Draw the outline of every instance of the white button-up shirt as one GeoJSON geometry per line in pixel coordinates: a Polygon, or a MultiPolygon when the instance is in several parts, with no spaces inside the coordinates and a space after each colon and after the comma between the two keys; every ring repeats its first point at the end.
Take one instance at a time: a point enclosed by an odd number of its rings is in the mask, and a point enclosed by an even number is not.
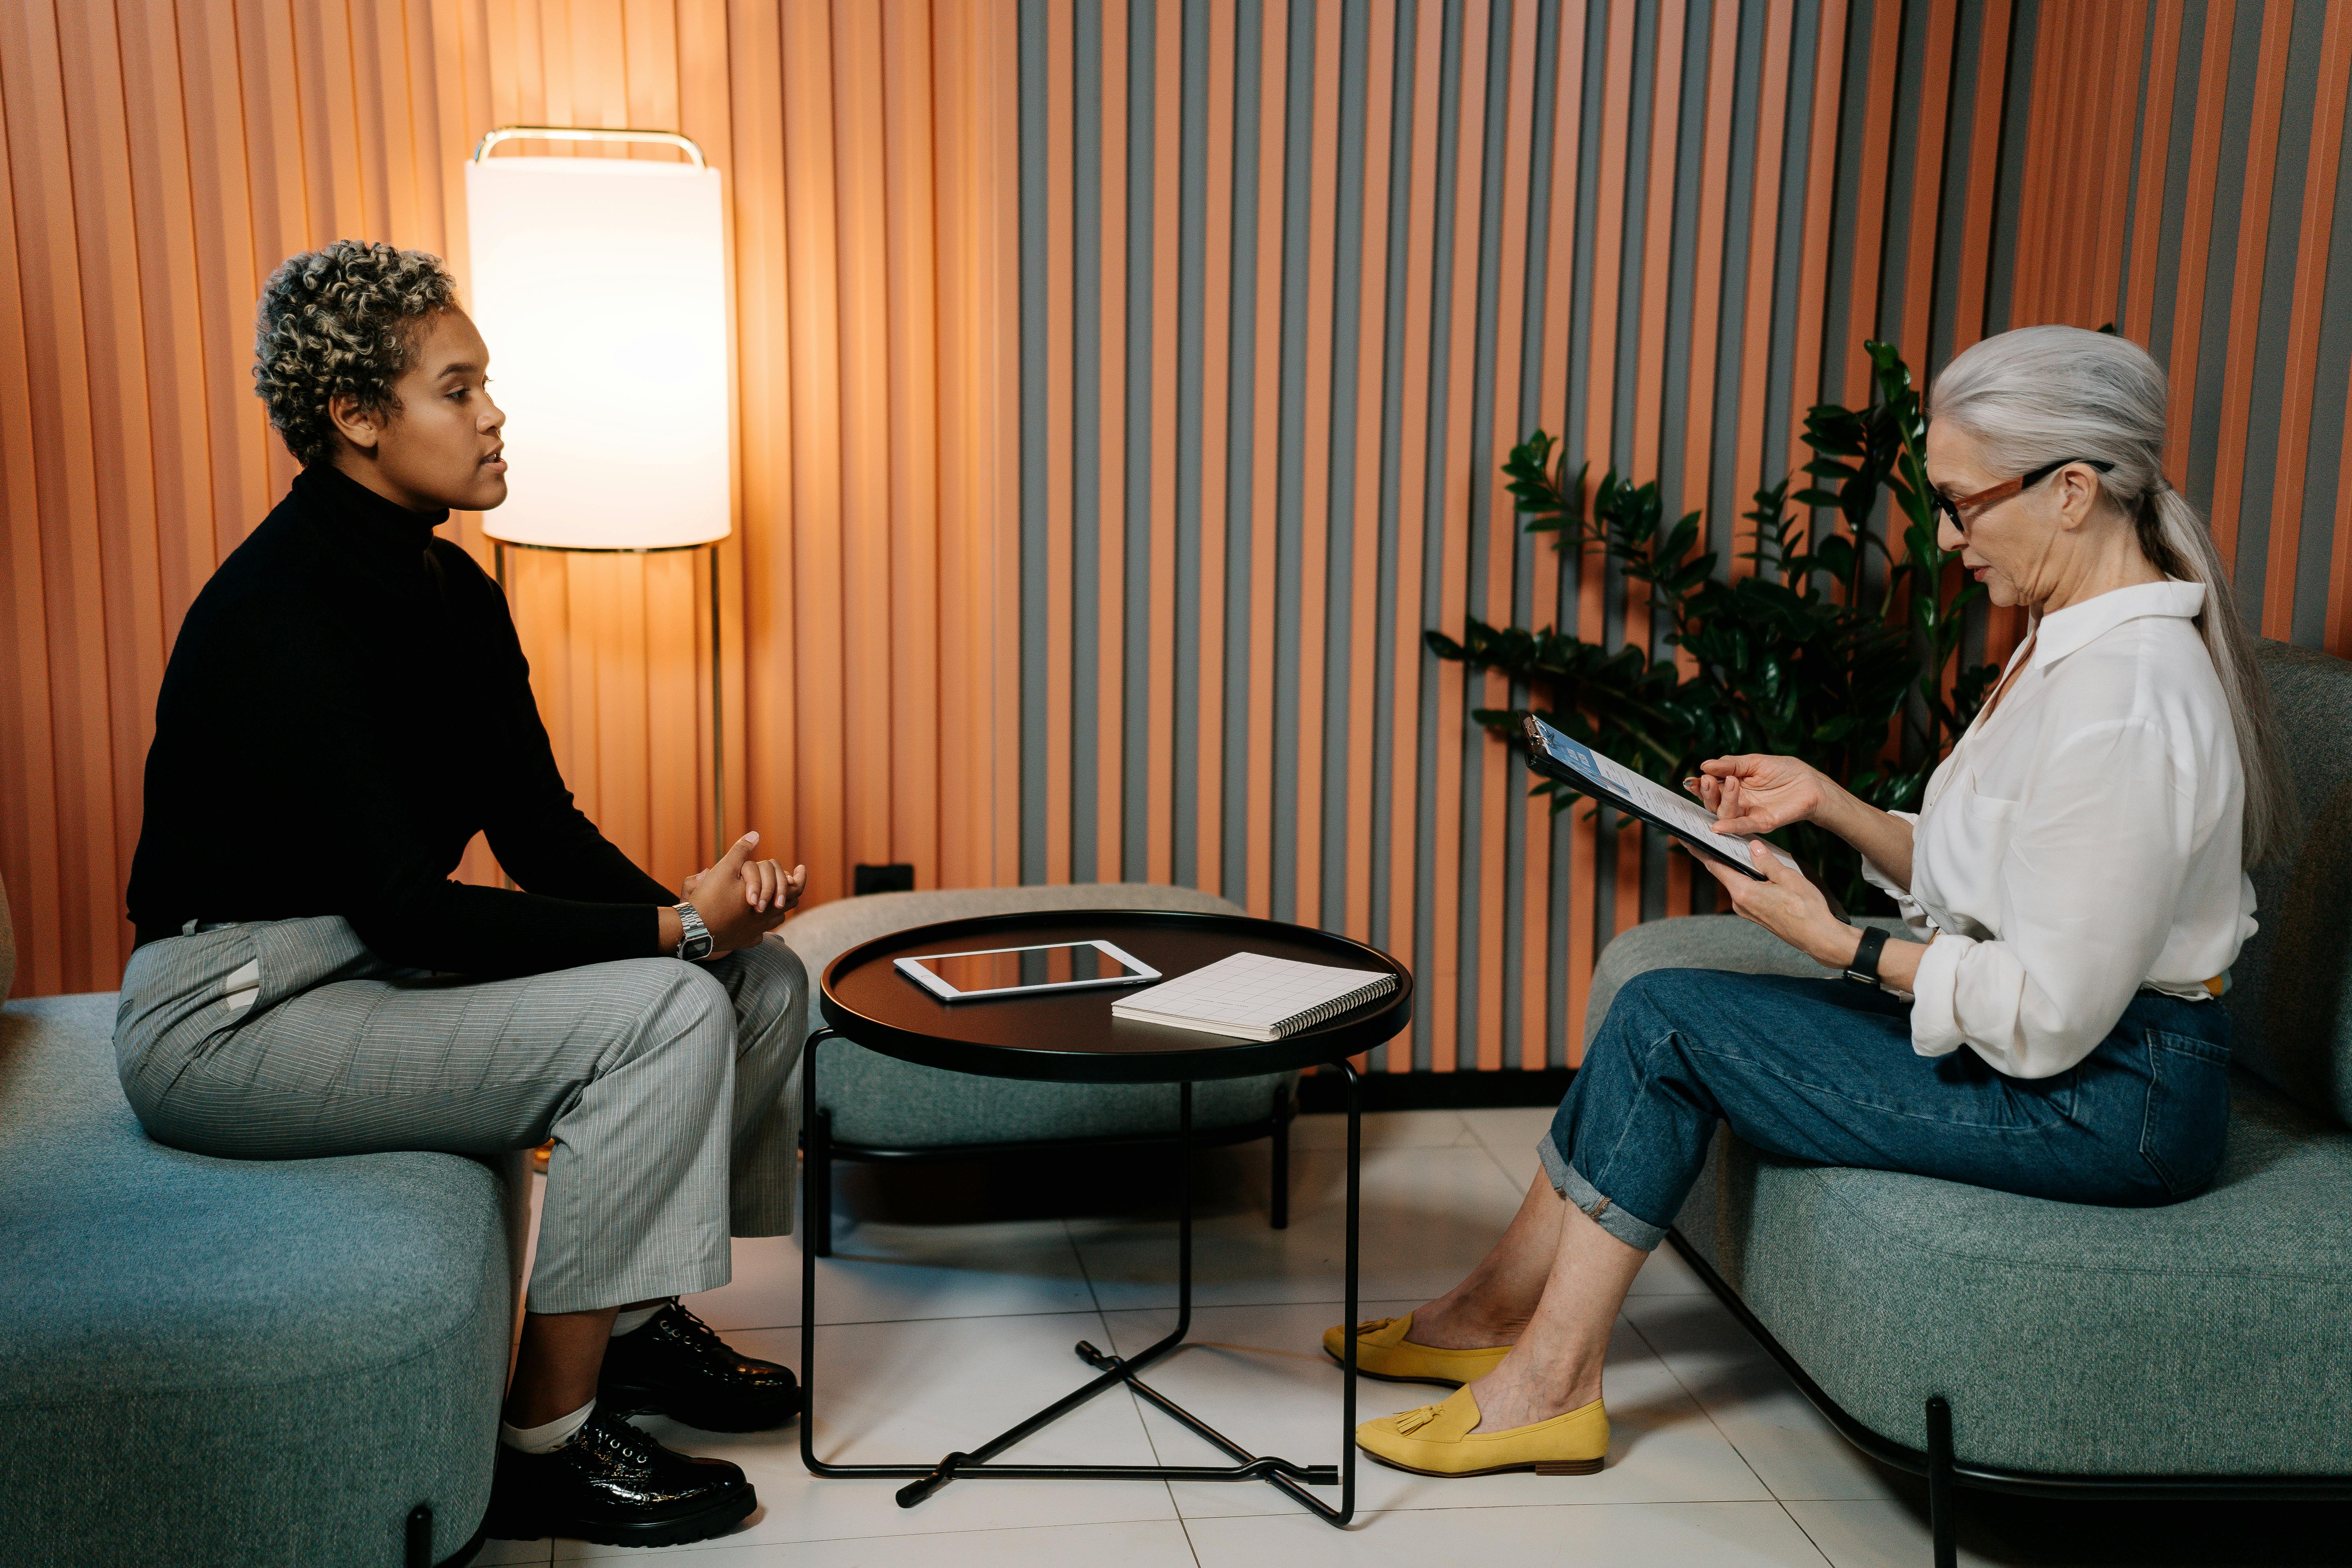
{"type": "Polygon", "coordinates": [[[2242,867],[2243,780],[2228,700],[2192,620],[2206,595],[2203,584],[2172,581],[2111,591],[2042,616],[2032,639],[2010,661],[2029,660],[1992,712],[1979,715],[1929,780],[1914,827],[1911,888],[1900,889],[1880,867],[1865,865],[1868,879],[1895,896],[1911,930],[1931,941],[1913,984],[1912,1042],[1921,1056],[1941,1056],[1965,1044],[2001,1073],[2032,1079],[2054,1075],[2080,1062],[2109,1033],[2139,987],[2202,999],[2256,928],[2254,891],[2242,867]]]}

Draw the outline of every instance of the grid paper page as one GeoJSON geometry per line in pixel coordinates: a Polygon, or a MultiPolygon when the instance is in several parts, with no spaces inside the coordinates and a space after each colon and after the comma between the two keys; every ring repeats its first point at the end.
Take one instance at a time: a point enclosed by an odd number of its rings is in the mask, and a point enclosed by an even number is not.
{"type": "Polygon", "coordinates": [[[1391,977],[1379,972],[1356,971],[1239,952],[1187,975],[1126,995],[1114,1005],[1114,1014],[1125,1015],[1131,1009],[1251,1029],[1269,1030],[1336,998],[1391,977]]]}

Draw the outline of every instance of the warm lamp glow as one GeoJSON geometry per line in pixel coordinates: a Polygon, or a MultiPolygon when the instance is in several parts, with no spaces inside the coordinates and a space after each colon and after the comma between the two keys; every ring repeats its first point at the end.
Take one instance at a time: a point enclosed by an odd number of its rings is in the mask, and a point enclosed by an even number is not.
{"type": "Polygon", "coordinates": [[[729,385],[723,219],[719,172],[683,164],[608,158],[494,157],[467,165],[473,313],[491,353],[492,395],[505,412],[509,499],[483,518],[487,534],[510,542],[570,549],[656,549],[706,543],[730,531],[729,385]]]}

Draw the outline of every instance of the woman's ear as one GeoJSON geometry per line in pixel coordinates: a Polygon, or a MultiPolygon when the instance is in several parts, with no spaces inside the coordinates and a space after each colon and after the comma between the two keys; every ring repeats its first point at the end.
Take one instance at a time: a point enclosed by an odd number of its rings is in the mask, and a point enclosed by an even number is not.
{"type": "Polygon", "coordinates": [[[327,412],[336,431],[352,446],[364,452],[373,453],[380,442],[382,432],[382,422],[379,415],[363,410],[355,398],[346,394],[337,394],[330,397],[327,412]]]}
{"type": "Polygon", "coordinates": [[[2082,464],[2074,464],[2061,470],[2053,479],[2054,498],[2059,508],[2058,527],[2070,531],[2082,526],[2095,511],[2101,491],[2099,480],[2095,471],[2082,464]]]}

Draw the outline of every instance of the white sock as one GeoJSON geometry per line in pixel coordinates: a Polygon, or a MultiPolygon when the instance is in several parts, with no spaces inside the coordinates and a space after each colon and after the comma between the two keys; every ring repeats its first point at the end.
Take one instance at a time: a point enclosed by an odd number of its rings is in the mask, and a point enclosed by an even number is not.
{"type": "Polygon", "coordinates": [[[501,1420],[499,1426],[499,1441],[506,1446],[529,1454],[545,1454],[559,1448],[586,1424],[594,1408],[595,1402],[593,1398],[578,1409],[546,1424],[530,1428],[518,1428],[501,1420]]]}
{"type": "Polygon", "coordinates": [[[660,1312],[668,1303],[665,1300],[645,1308],[621,1310],[616,1314],[611,1333],[614,1338],[630,1333],[642,1327],[660,1312]]]}

